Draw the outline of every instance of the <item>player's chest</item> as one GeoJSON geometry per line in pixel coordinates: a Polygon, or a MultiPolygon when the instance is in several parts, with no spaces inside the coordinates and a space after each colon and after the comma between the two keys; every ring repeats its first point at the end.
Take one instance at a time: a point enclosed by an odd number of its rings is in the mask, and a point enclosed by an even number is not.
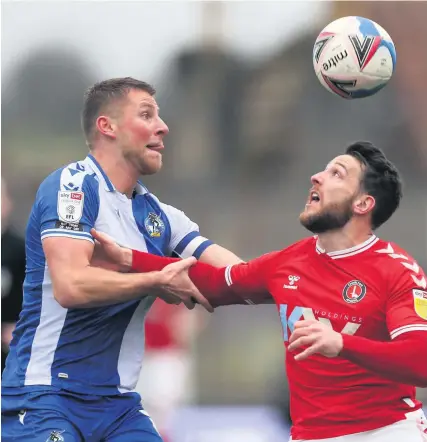
{"type": "Polygon", "coordinates": [[[100,202],[100,207],[95,226],[99,230],[109,234],[121,245],[156,254],[166,254],[170,240],[170,227],[166,216],[158,205],[152,204],[142,196],[138,196],[134,199],[116,197],[114,193],[110,193],[103,196],[100,202]]]}
{"type": "Polygon", "coordinates": [[[385,314],[385,300],[384,283],[372,269],[365,265],[357,266],[351,266],[343,262],[339,263],[320,255],[314,263],[306,260],[291,262],[279,268],[275,273],[270,289],[278,307],[286,338],[287,332],[292,332],[295,322],[302,320],[318,320],[331,326],[334,330],[350,334],[356,333],[361,334],[369,333],[378,328],[378,324],[384,324],[385,314]]]}

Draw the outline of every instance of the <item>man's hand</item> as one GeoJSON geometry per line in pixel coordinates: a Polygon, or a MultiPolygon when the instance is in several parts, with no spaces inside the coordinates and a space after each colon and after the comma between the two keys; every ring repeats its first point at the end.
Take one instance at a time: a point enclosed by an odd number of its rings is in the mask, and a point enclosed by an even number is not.
{"type": "MultiPolygon", "coordinates": [[[[196,303],[200,304],[209,312],[213,312],[213,308],[207,300],[199,291],[188,276],[188,269],[197,262],[196,259],[191,257],[168,265],[164,269],[159,272],[160,278],[160,282],[152,292],[169,304],[177,304],[184,303],[188,309],[193,309],[196,303]]],[[[126,272],[130,270],[132,265],[132,250],[119,245],[107,234],[91,229],[91,233],[95,240],[95,247],[94,254],[91,261],[91,265],[117,271],[126,272]]]]}
{"type": "Polygon", "coordinates": [[[196,258],[191,257],[177,261],[168,265],[160,272],[160,283],[156,289],[156,295],[167,302],[177,304],[183,302],[188,309],[193,309],[196,303],[200,304],[209,312],[214,312],[213,308],[207,300],[199,291],[189,277],[188,272],[189,268],[197,262],[196,258]],[[170,302],[173,300],[177,302],[170,302]]]}
{"type": "Polygon", "coordinates": [[[299,361],[303,360],[316,353],[320,354],[326,357],[331,358],[338,356],[343,347],[343,340],[341,334],[335,331],[329,326],[318,321],[305,320],[295,322],[295,328],[290,338],[290,344],[288,347],[288,351],[293,351],[301,347],[306,347],[305,350],[295,356],[295,360],[299,361]]]}
{"type": "Polygon", "coordinates": [[[128,248],[122,247],[118,244],[108,235],[91,228],[91,233],[95,240],[95,246],[93,255],[91,261],[91,265],[94,267],[100,267],[105,269],[123,272],[127,272],[131,269],[132,261],[132,251],[128,248]]]}

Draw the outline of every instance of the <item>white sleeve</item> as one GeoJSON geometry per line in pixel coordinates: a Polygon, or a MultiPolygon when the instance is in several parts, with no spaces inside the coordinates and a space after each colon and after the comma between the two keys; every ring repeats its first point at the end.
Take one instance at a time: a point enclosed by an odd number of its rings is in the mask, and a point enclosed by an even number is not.
{"type": "Polygon", "coordinates": [[[183,258],[194,256],[198,259],[205,249],[213,243],[212,241],[200,235],[199,226],[188,218],[185,213],[172,206],[159,202],[161,208],[168,218],[171,229],[171,236],[168,250],[170,255],[175,254],[183,258]]]}

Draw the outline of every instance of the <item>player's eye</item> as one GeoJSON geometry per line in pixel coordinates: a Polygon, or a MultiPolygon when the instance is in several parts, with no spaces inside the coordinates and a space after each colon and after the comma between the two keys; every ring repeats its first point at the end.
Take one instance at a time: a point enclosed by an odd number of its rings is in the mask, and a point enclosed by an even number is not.
{"type": "Polygon", "coordinates": [[[143,119],[147,119],[151,118],[151,116],[149,112],[145,111],[143,112],[141,112],[140,115],[143,119]]]}

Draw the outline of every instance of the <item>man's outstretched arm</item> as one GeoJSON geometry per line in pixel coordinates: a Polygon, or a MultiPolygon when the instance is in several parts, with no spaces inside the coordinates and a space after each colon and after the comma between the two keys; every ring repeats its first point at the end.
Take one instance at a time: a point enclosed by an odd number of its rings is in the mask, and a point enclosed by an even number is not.
{"type": "Polygon", "coordinates": [[[194,307],[194,298],[208,310],[212,311],[211,307],[200,294],[194,285],[189,279],[186,273],[194,258],[189,258],[178,267],[173,266],[160,272],[152,272],[145,274],[124,274],[102,268],[93,267],[90,263],[92,252],[94,247],[92,243],[69,238],[52,237],[43,240],[43,245],[51,276],[54,296],[60,305],[65,308],[87,308],[103,306],[142,298],[147,293],[161,297],[167,302],[172,303],[184,302],[188,308],[194,307]]]}
{"type": "MultiPolygon", "coordinates": [[[[199,261],[189,269],[189,275],[192,281],[213,307],[236,304],[263,304],[272,299],[267,286],[267,273],[271,267],[270,264],[278,252],[264,255],[248,263],[241,263],[226,267],[218,268],[199,261]]],[[[98,250],[98,256],[103,255],[120,266],[122,271],[145,272],[151,272],[160,270],[169,264],[181,260],[177,258],[161,257],[147,253],[119,247],[108,235],[92,230],[92,234],[96,240],[101,251],[98,250]]]]}

